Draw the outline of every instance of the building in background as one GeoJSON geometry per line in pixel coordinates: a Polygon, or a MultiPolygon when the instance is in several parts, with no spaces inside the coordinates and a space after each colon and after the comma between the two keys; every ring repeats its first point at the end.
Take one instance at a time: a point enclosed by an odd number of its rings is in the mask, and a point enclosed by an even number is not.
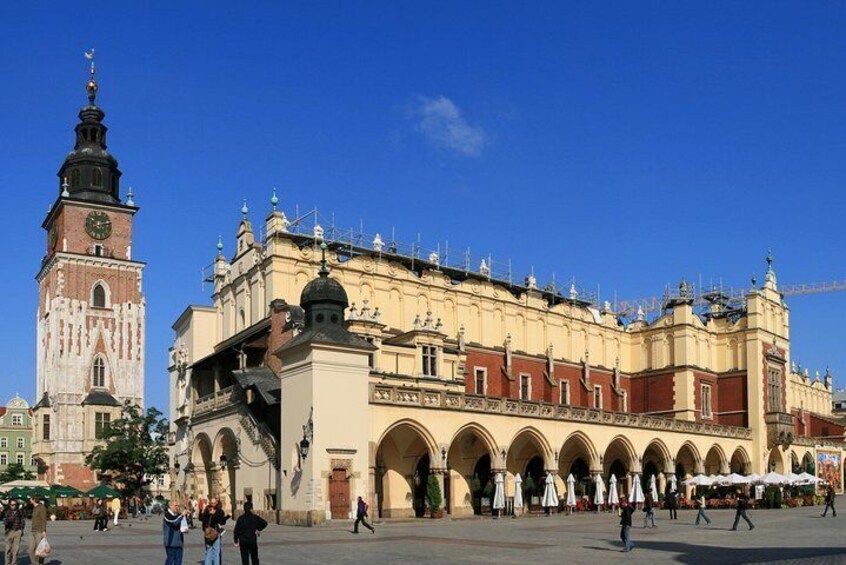
{"type": "Polygon", "coordinates": [[[111,421],[118,419],[123,402],[144,405],[144,363],[145,301],[141,290],[144,264],[133,259],[133,218],[137,211],[130,190],[125,200],[120,199],[120,172],[116,158],[107,150],[104,113],[95,103],[98,88],[92,62],[90,79],[87,83],[88,104],[81,109],[75,131],[76,143],[58,172],[57,197],[42,225],[45,232],[45,253],[36,279],[40,288],[37,318],[37,400],[34,411],[33,454],[45,472],[42,477],[50,483],[67,484],[86,491],[97,483],[95,475],[83,462],[111,421]]]}
{"type": "Polygon", "coordinates": [[[28,403],[17,395],[6,404],[5,408],[0,408],[0,471],[4,471],[9,464],[20,464],[25,470],[33,473],[37,472],[32,455],[32,412],[28,403]]]}
{"type": "Polygon", "coordinates": [[[422,516],[427,480],[433,474],[441,485],[447,512],[458,515],[481,511],[484,486],[499,472],[512,484],[517,474],[540,489],[545,475],[552,472],[562,493],[566,476],[573,473],[580,495],[597,475],[615,476],[626,493],[634,476],[656,475],[662,491],[671,479],[697,474],[787,472],[811,467],[820,449],[842,453],[844,428],[832,418],[832,377],[812,378],[791,363],[788,309],[768,256],[766,278],[740,297],[711,292],[704,307],[687,282],[666,296],[659,314],[650,318],[644,311],[616,312],[572,288],[540,287],[530,274],[520,285],[498,274],[487,259],[478,266],[450,264],[434,249],[429,255],[374,236],[321,228],[316,216],[288,221],[275,196],[259,242],[244,206],[232,256],[225,257],[221,241],[208,280],[213,283],[212,306],[189,306],[176,321],[170,364],[173,478],[174,496],[221,496],[228,510],[250,499],[259,510],[284,523],[317,524],[328,518],[350,517],[356,495],[368,499],[376,515],[386,517],[422,516]],[[321,263],[323,243],[328,247],[327,262],[321,263]]]}

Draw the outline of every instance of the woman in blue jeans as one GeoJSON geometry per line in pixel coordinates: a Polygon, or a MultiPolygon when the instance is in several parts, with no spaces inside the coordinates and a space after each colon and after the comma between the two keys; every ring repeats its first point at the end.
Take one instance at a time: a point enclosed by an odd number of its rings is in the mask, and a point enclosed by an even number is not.
{"type": "Polygon", "coordinates": [[[221,565],[221,544],[220,535],[223,529],[222,527],[226,522],[230,516],[226,515],[220,507],[220,502],[218,497],[211,497],[208,504],[200,515],[205,541],[204,565],[221,565]]]}

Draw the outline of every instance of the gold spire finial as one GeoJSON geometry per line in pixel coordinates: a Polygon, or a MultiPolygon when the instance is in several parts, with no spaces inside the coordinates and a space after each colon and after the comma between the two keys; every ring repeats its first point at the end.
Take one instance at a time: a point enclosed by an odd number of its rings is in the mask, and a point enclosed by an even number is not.
{"type": "Polygon", "coordinates": [[[84,52],[85,57],[90,63],[90,76],[88,81],[86,84],[86,89],[88,93],[89,102],[93,104],[97,94],[98,86],[95,77],[95,66],[94,57],[95,49],[93,48],[89,51],[84,52]]]}

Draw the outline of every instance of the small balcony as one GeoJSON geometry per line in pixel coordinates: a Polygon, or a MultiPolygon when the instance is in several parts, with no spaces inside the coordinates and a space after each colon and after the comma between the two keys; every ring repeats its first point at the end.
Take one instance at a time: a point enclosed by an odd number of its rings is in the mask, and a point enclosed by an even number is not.
{"type": "Polygon", "coordinates": [[[764,418],[767,430],[768,446],[768,450],[776,446],[780,445],[786,448],[793,442],[795,430],[793,416],[790,414],[782,412],[766,412],[764,418]]]}
{"type": "Polygon", "coordinates": [[[234,385],[219,390],[211,394],[198,398],[194,404],[193,415],[195,418],[199,416],[206,416],[218,412],[229,409],[237,408],[243,394],[239,386],[234,385]]]}

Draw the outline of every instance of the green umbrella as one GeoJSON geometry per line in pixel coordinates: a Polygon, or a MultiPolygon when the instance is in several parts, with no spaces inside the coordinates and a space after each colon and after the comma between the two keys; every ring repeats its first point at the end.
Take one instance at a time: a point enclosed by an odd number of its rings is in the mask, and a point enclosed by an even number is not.
{"type": "Polygon", "coordinates": [[[40,487],[35,487],[29,490],[28,496],[36,496],[42,498],[46,498],[51,495],[50,491],[46,488],[38,486],[40,487]]]}
{"type": "Polygon", "coordinates": [[[118,491],[104,484],[102,484],[89,490],[86,494],[86,496],[96,498],[120,497],[122,495],[118,491]]]}
{"type": "Polygon", "coordinates": [[[6,498],[11,499],[15,499],[24,498],[28,497],[31,493],[32,489],[28,487],[15,487],[6,493],[6,498]]]}
{"type": "Polygon", "coordinates": [[[71,486],[61,485],[52,485],[50,488],[50,494],[58,498],[79,498],[84,496],[83,492],[71,486]]]}

